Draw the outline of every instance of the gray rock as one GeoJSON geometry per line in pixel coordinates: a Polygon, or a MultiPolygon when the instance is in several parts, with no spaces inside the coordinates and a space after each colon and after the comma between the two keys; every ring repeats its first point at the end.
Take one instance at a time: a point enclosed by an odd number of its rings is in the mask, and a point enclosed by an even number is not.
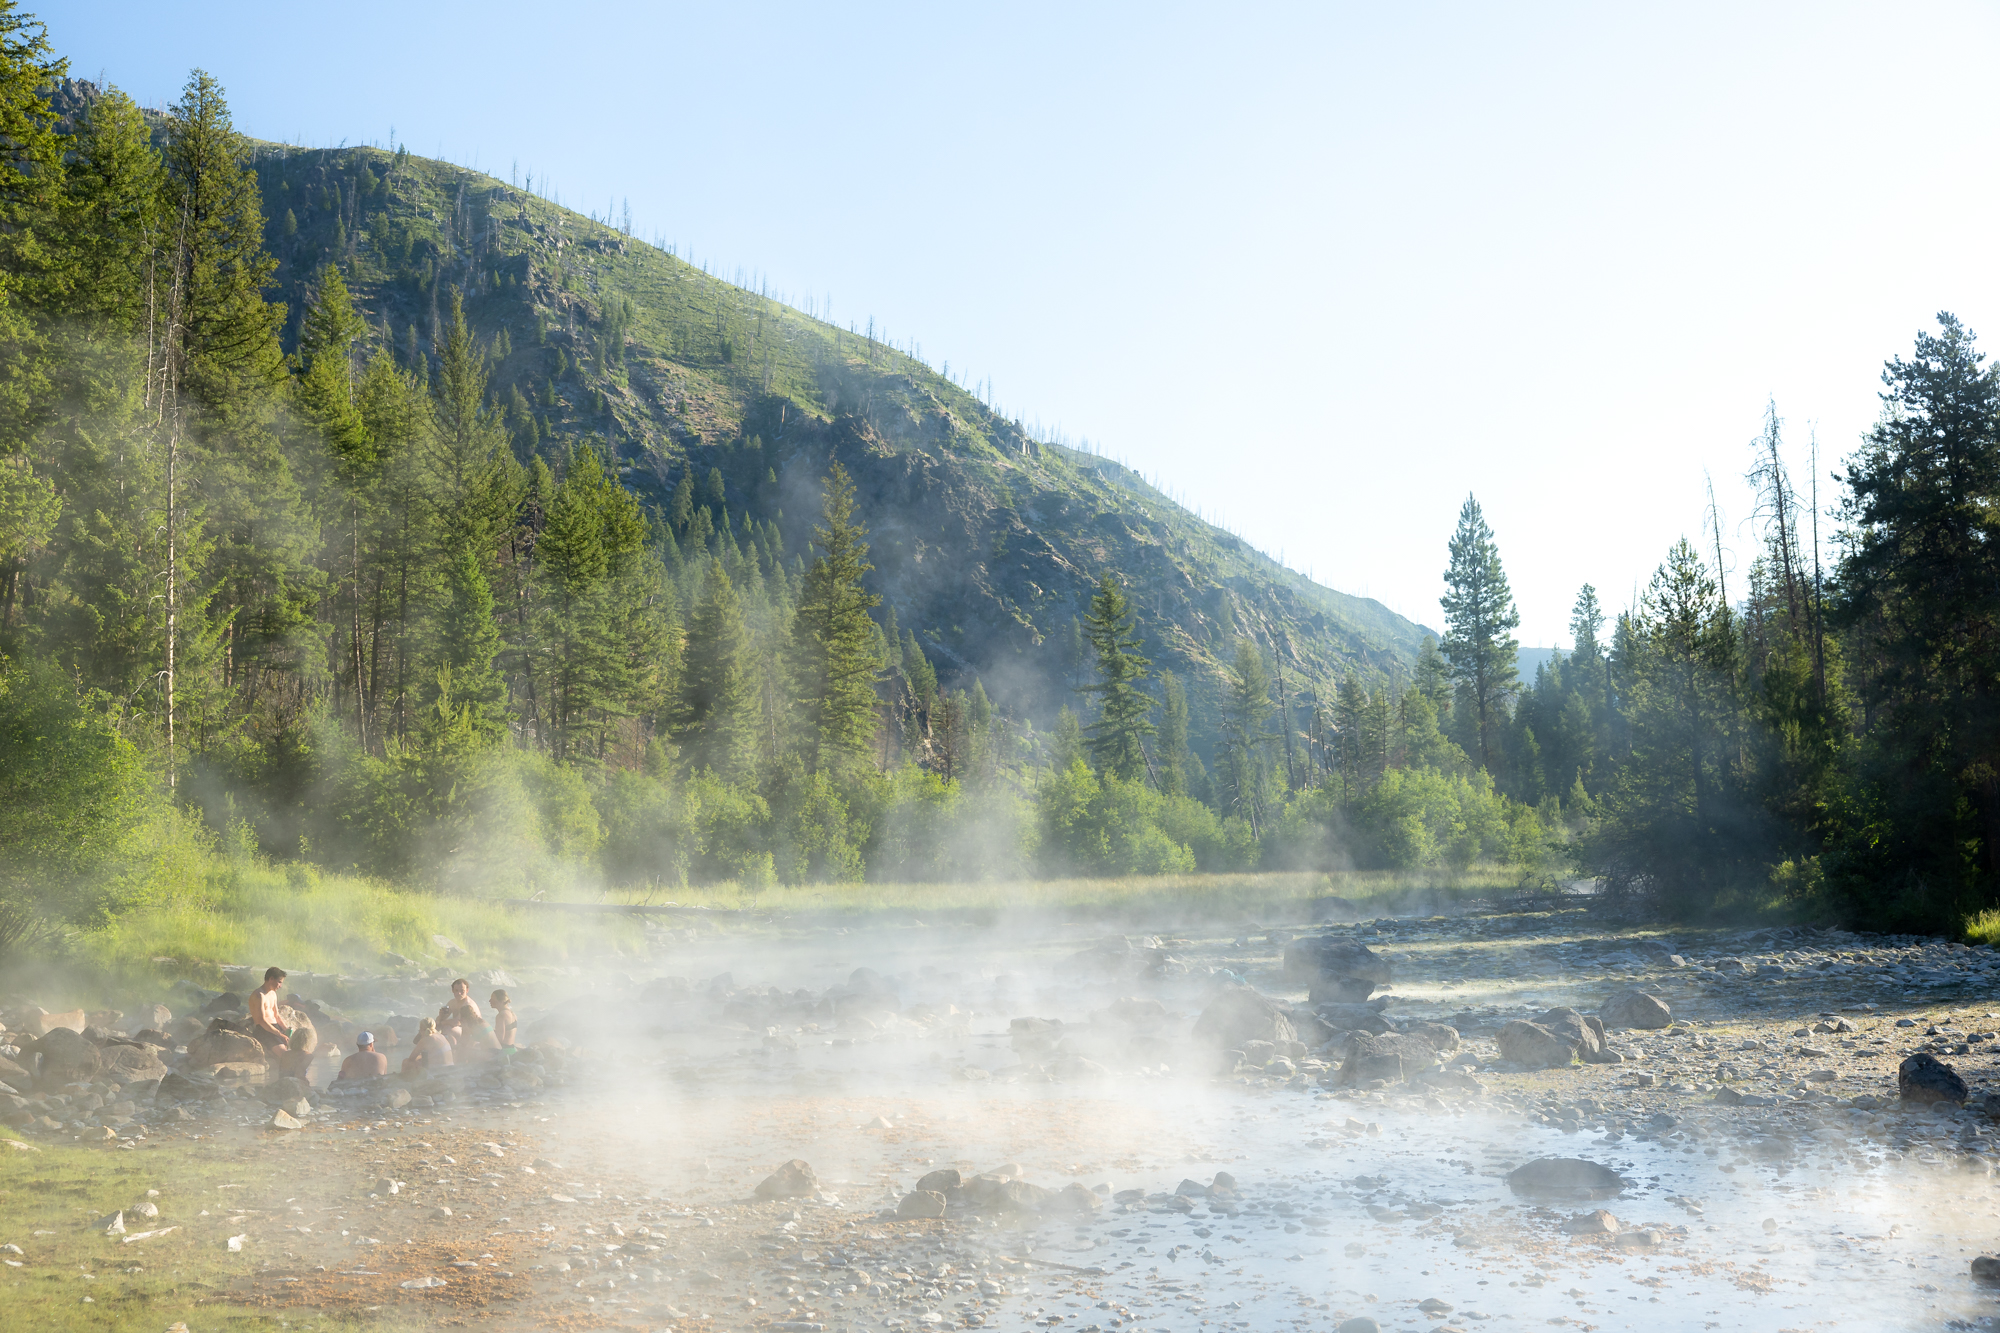
{"type": "Polygon", "coordinates": [[[1423,1038],[1396,1033],[1377,1035],[1353,1032],[1348,1038],[1340,1067],[1328,1080],[1329,1086],[1348,1087],[1359,1086],[1378,1079],[1393,1083],[1402,1082],[1436,1067],[1439,1059],[1435,1048],[1423,1038]]]}
{"type": "Polygon", "coordinates": [[[1898,1086],[1901,1097],[1907,1101],[1922,1103],[1952,1102],[1961,1104],[1968,1098],[1968,1088],[1963,1078],[1951,1067],[1929,1054],[1920,1052],[1905,1059],[1898,1069],[1898,1086]]]}
{"type": "Polygon", "coordinates": [[[1245,1048],[1250,1042],[1260,1040],[1276,1043],[1297,1040],[1296,1027],[1275,1003],[1248,987],[1234,987],[1221,993],[1201,1014],[1194,1025],[1194,1035],[1205,1043],[1225,1050],[1245,1048]]]}
{"type": "Polygon", "coordinates": [[[1335,1333],[1380,1333],[1380,1327],[1376,1320],[1366,1317],[1355,1317],[1343,1321],[1336,1326],[1335,1333]]]}
{"type": "Polygon", "coordinates": [[[97,1075],[102,1065],[101,1049],[79,1033],[59,1027],[50,1030],[25,1048],[26,1054],[40,1059],[40,1084],[53,1089],[67,1083],[88,1081],[97,1075]]]}
{"type": "Polygon", "coordinates": [[[1620,1191],[1625,1183],[1611,1168],[1584,1159],[1566,1158],[1540,1158],[1525,1164],[1509,1173],[1505,1180],[1518,1193],[1537,1195],[1580,1195],[1590,1197],[1607,1197],[1620,1191]]]}
{"type": "Polygon", "coordinates": [[[815,1196],[819,1191],[819,1182],[811,1166],[801,1159],[792,1159],[784,1164],[757,1186],[754,1192],[756,1199],[765,1200],[815,1196]]]}
{"type": "Polygon", "coordinates": [[[1307,985],[1311,1002],[1365,1002],[1374,991],[1387,986],[1393,978],[1388,962],[1357,941],[1333,937],[1299,939],[1284,947],[1283,970],[1286,980],[1307,985]]]}
{"type": "Polygon", "coordinates": [[[1502,1027],[1497,1036],[1502,1058],[1529,1069],[1565,1068],[1576,1061],[1576,1045],[1564,1036],[1532,1022],[1517,1019],[1502,1027]]]}
{"type": "Polygon", "coordinates": [[[946,1211],[946,1198],[943,1192],[920,1189],[905,1195],[896,1207],[896,1217],[903,1220],[937,1218],[942,1218],[946,1211]]]}
{"type": "Polygon", "coordinates": [[[1315,1012],[1320,1020],[1330,1028],[1339,1031],[1361,1031],[1379,1035],[1394,1030],[1392,1024],[1385,1019],[1374,1004],[1327,1003],[1316,1006],[1315,1012]]]}
{"type": "Polygon", "coordinates": [[[1440,1055],[1447,1055],[1456,1051],[1461,1044],[1458,1030],[1445,1024],[1419,1021],[1401,1023],[1396,1029],[1399,1033],[1425,1041],[1440,1055]]]}
{"type": "Polygon", "coordinates": [[[958,1188],[963,1182],[961,1175],[955,1168],[942,1168],[927,1173],[918,1180],[915,1187],[917,1191],[935,1191],[941,1194],[952,1189],[958,1188]]]}
{"type": "Polygon", "coordinates": [[[1606,1210],[1599,1209],[1572,1216],[1563,1223],[1560,1229],[1563,1233],[1573,1235],[1614,1235],[1622,1229],[1617,1218],[1606,1210]]]}
{"type": "Polygon", "coordinates": [[[1970,1275],[1976,1282],[2000,1284],[2000,1258],[1989,1256],[1977,1256],[1970,1261],[1970,1275]]]}
{"type": "Polygon", "coordinates": [[[1630,1028],[1648,1030],[1664,1029],[1672,1024],[1671,1007],[1662,999],[1638,990],[1629,990],[1614,997],[1600,1006],[1598,1016],[1606,1028],[1630,1028]]]}

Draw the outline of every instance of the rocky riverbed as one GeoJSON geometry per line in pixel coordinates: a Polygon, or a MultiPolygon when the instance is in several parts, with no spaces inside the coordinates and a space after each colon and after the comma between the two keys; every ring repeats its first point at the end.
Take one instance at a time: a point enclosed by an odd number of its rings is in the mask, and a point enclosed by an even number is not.
{"type": "MultiPolygon", "coordinates": [[[[192,1140],[231,1160],[283,1162],[272,1196],[192,1198],[168,1180],[103,1243],[120,1255],[175,1245],[236,1246],[249,1257],[229,1299],[279,1308],[422,1312],[483,1327],[766,1328],[802,1333],[978,1327],[1091,1329],[1436,1328],[1989,1328],[2000,1303],[1971,1265],[1999,1244],[1996,954],[1929,941],[1794,931],[1664,933],[1609,925],[1569,908],[1356,922],[1172,922],[1147,935],[1067,922],[968,927],[911,920],[848,934],[830,922],[740,920],[651,931],[651,956],[502,977],[523,1016],[527,1057],[337,1096],[317,1077],[295,1086],[202,1044],[230,1002],[213,991],[134,999],[143,1029],[121,1014],[80,1015],[99,1067],[65,1037],[50,1043],[64,1070],[33,1070],[51,1014],[13,1003],[0,1105],[32,1142],[136,1153],[192,1140]],[[1899,1087],[1899,1070],[1925,1054],[1963,1078],[1963,1089],[1921,1082],[1899,1087]]],[[[336,977],[292,978],[294,1011],[310,1017],[330,1058],[359,1024],[388,1029],[437,1007],[450,972],[400,963],[336,977]]],[[[0,1236],[13,1281],[36,1277],[38,1235],[0,1236]]],[[[113,1220],[51,1216],[47,1232],[113,1220]]]]}

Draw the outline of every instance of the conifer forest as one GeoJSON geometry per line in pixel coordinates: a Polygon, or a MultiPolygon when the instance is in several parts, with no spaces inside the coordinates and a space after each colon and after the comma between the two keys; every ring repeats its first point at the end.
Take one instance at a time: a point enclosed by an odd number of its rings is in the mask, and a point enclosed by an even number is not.
{"type": "Polygon", "coordinates": [[[1571,649],[1522,674],[1502,544],[1471,495],[1435,549],[1448,586],[1436,633],[1286,569],[1114,462],[1045,438],[900,342],[829,322],[632,236],[629,220],[567,209],[518,182],[387,148],[296,149],[234,129],[224,87],[198,70],[164,111],[75,78],[36,20],[0,4],[0,927],[0,950],[110,918],[249,858],[434,891],[520,897],[562,886],[782,885],[1336,869],[1504,873],[1528,892],[1583,878],[1669,918],[1734,913],[1956,934],[2000,903],[2000,377],[1949,313],[1883,369],[1879,425],[1809,463],[1774,403],[1741,462],[1758,495],[1754,558],[1728,562],[1702,513],[1627,606],[1575,589],[1571,649]]]}

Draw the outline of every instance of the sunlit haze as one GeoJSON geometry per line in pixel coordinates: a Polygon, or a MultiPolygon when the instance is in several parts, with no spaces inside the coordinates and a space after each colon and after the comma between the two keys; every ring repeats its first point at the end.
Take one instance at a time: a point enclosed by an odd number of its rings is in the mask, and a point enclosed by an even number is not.
{"type": "Polygon", "coordinates": [[[1447,535],[1468,490],[1485,506],[1521,608],[1523,644],[1561,643],[1576,586],[1588,579],[1622,607],[1679,534],[1700,535],[1710,473],[1737,569],[1747,565],[1746,445],[1774,395],[1802,489],[1815,424],[1824,479],[1876,415],[1879,368],[1942,308],[1994,332],[1997,15],[1980,5],[1374,6],[908,6],[567,4],[273,6],[211,1],[193,25],[180,5],[31,2],[78,76],[118,83],[147,106],[169,102],[197,63],[221,79],[245,134],[307,145],[390,141],[544,188],[580,211],[630,208],[635,231],[709,267],[886,335],[967,382],[991,381],[998,406],[1119,458],[1294,567],[1437,627],[1447,535]]]}

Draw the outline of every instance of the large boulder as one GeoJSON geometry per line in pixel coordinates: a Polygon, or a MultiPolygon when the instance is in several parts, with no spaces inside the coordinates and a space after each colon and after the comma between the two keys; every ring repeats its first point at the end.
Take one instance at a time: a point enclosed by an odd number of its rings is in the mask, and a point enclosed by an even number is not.
{"type": "Polygon", "coordinates": [[[1639,990],[1628,990],[1610,999],[1599,1007],[1598,1017],[1607,1029],[1628,1028],[1647,1030],[1664,1029],[1672,1024],[1671,1008],[1663,999],[1639,990]]]}
{"type": "Polygon", "coordinates": [[[1338,1031],[1360,1031],[1379,1034],[1394,1030],[1392,1024],[1383,1017],[1377,1005],[1387,1002],[1386,998],[1373,1004],[1343,1003],[1326,1003],[1315,1006],[1315,1012],[1323,1023],[1338,1031]]]}
{"type": "Polygon", "coordinates": [[[155,1082],[163,1078],[170,1072],[153,1047],[144,1044],[114,1043],[101,1048],[100,1053],[102,1063],[101,1076],[109,1081],[124,1085],[155,1082]]]}
{"type": "Polygon", "coordinates": [[[1955,1070],[1928,1053],[1917,1053],[1904,1060],[1898,1069],[1898,1086],[1903,1100],[1919,1103],[1965,1102],[1968,1096],[1968,1085],[1955,1070]]]}
{"type": "Polygon", "coordinates": [[[40,1058],[40,1085],[53,1088],[69,1083],[90,1081],[97,1075],[102,1065],[101,1049],[78,1032],[64,1027],[54,1027],[23,1049],[29,1054],[40,1058]]]}
{"type": "Polygon", "coordinates": [[[1624,1180],[1611,1168],[1585,1159],[1563,1158],[1542,1158],[1529,1162],[1509,1173],[1506,1179],[1510,1188],[1519,1193],[1531,1195],[1602,1198],[1618,1193],[1624,1186],[1624,1180]]]}
{"type": "Polygon", "coordinates": [[[1496,1036],[1502,1059],[1529,1069],[1543,1069],[1565,1067],[1575,1062],[1577,1051],[1575,1043],[1541,1025],[1523,1020],[1515,1020],[1504,1025],[1496,1036]]]}
{"type": "Polygon", "coordinates": [[[1375,1035],[1357,1032],[1349,1035],[1345,1056],[1338,1070],[1331,1078],[1331,1085],[1344,1087],[1359,1086],[1378,1079],[1393,1083],[1405,1081],[1438,1065],[1438,1053],[1432,1044],[1420,1037],[1398,1033],[1375,1035]]]}
{"type": "Polygon", "coordinates": [[[213,1026],[187,1044],[187,1063],[190,1068],[204,1069],[226,1064],[243,1064],[264,1065],[268,1063],[265,1047],[248,1034],[224,1027],[213,1026]]]}
{"type": "MultiPolygon", "coordinates": [[[[31,1069],[0,1055],[0,1081],[19,1088],[26,1088],[33,1080],[31,1069]]],[[[32,1057],[24,1054],[24,1058],[32,1062],[32,1057]]]]}
{"type": "Polygon", "coordinates": [[[1457,1051],[1461,1043],[1458,1029],[1445,1024],[1423,1021],[1405,1021],[1396,1030],[1403,1035],[1420,1039],[1427,1043],[1441,1056],[1457,1051]]]}
{"type": "Polygon", "coordinates": [[[1206,1007],[1196,1021],[1193,1031],[1196,1038],[1220,1049],[1241,1049],[1251,1041],[1286,1042],[1297,1040],[1296,1027],[1277,1004],[1248,987],[1233,987],[1221,993],[1206,1007]]]}
{"type": "Polygon", "coordinates": [[[757,1186],[754,1192],[758,1200],[769,1200],[815,1196],[819,1191],[819,1183],[812,1167],[801,1159],[791,1159],[757,1186]]]}
{"type": "Polygon", "coordinates": [[[1283,954],[1283,973],[1287,981],[1307,985],[1311,1002],[1361,1003],[1376,990],[1387,986],[1392,978],[1388,962],[1357,941],[1333,937],[1302,938],[1287,945],[1283,954]]]}

